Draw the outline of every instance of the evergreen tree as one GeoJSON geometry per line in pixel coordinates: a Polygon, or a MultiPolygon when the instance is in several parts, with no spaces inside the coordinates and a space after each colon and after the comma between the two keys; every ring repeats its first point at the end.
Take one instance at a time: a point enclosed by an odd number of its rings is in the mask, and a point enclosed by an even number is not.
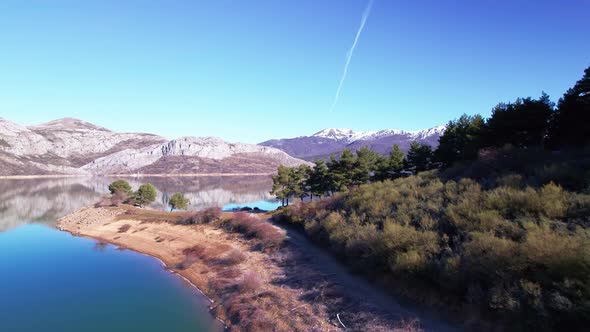
{"type": "Polygon", "coordinates": [[[544,93],[539,99],[525,98],[519,98],[513,103],[500,103],[492,110],[492,115],[487,122],[487,130],[484,143],[486,146],[501,147],[509,144],[516,147],[523,148],[527,148],[537,146],[542,146],[546,137],[550,118],[553,112],[554,104],[549,100],[549,96],[544,93]]]}
{"type": "Polygon", "coordinates": [[[120,191],[121,192],[126,194],[129,195],[132,193],[132,188],[130,184],[126,181],[122,180],[116,180],[110,184],[108,188],[111,194],[114,194],[120,191]]]}
{"type": "Polygon", "coordinates": [[[376,165],[376,173],[374,179],[382,181],[388,179],[393,179],[399,177],[400,173],[404,167],[404,153],[397,144],[395,144],[387,157],[378,159],[376,165]]]}
{"type": "Polygon", "coordinates": [[[286,167],[287,166],[280,165],[277,170],[277,175],[273,176],[272,181],[273,179],[273,184],[272,189],[270,193],[276,196],[277,199],[281,200],[281,205],[284,206],[286,201],[288,205],[288,199],[291,195],[290,188],[290,180],[291,172],[290,168],[286,167]]]}
{"type": "Polygon", "coordinates": [[[353,153],[350,149],[344,149],[341,153],[339,161],[332,156],[330,161],[328,165],[332,178],[332,191],[337,191],[346,190],[353,184],[353,180],[355,171],[356,159],[353,153]]]}
{"type": "Polygon", "coordinates": [[[308,176],[307,184],[309,185],[311,196],[315,196],[320,197],[324,196],[328,194],[330,190],[330,178],[329,171],[326,164],[323,160],[317,160],[314,167],[311,170],[308,176]]]}
{"type": "Polygon", "coordinates": [[[480,115],[470,116],[464,114],[459,119],[449,122],[446,127],[444,134],[439,139],[439,145],[434,153],[437,161],[441,162],[443,166],[449,166],[453,163],[460,160],[472,160],[476,158],[478,151],[481,147],[482,143],[482,138],[485,128],[485,124],[484,119],[480,115]]]}
{"type": "Polygon", "coordinates": [[[431,147],[427,145],[418,143],[415,141],[412,142],[406,158],[406,164],[408,168],[412,170],[416,173],[423,171],[428,170],[432,168],[433,153],[431,147]]]}
{"type": "Polygon", "coordinates": [[[590,122],[590,66],[584,70],[584,76],[571,88],[559,100],[556,111],[550,125],[548,141],[550,147],[555,148],[570,146],[583,146],[590,143],[590,129],[588,129],[590,122]]]}
{"type": "Polygon", "coordinates": [[[168,203],[171,209],[171,211],[175,209],[187,209],[189,202],[189,201],[182,193],[178,192],[174,194],[173,194],[168,203]]]}
{"type": "Polygon", "coordinates": [[[308,196],[307,177],[310,171],[310,167],[307,165],[301,165],[297,167],[291,168],[291,173],[289,177],[289,183],[291,196],[298,197],[302,200],[308,196]]]}
{"type": "Polygon", "coordinates": [[[373,175],[376,170],[377,163],[381,156],[376,153],[365,146],[355,152],[357,156],[353,167],[352,178],[352,184],[358,185],[368,183],[371,179],[373,175]]]}
{"type": "Polygon", "coordinates": [[[134,199],[137,204],[142,207],[146,205],[155,201],[157,195],[157,191],[155,187],[151,183],[147,183],[141,185],[138,190],[134,195],[134,199]]]}

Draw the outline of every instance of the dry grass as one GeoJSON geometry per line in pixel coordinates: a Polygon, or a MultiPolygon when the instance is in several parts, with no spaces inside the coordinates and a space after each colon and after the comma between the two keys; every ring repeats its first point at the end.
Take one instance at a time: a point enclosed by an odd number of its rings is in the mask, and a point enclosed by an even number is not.
{"type": "MultiPolygon", "coordinates": [[[[393,325],[375,324],[371,318],[361,318],[354,316],[352,311],[358,311],[356,302],[345,299],[346,290],[334,286],[326,275],[319,275],[315,267],[307,262],[293,246],[283,244],[284,234],[268,222],[247,214],[224,214],[226,222],[185,225],[176,224],[179,217],[186,216],[186,212],[168,212],[148,210],[123,205],[116,208],[111,207],[102,209],[104,217],[92,224],[72,223],[70,227],[90,236],[107,240],[160,258],[173,270],[177,271],[190,280],[214,300],[215,306],[211,311],[227,323],[230,331],[336,331],[338,325],[335,315],[340,312],[353,331],[371,326],[376,331],[392,331],[393,325]],[[121,234],[119,230],[127,224],[132,227],[121,234]],[[267,241],[278,233],[279,241],[267,241]],[[273,248],[273,250],[258,250],[263,243],[263,248],[273,248]]],[[[89,220],[81,215],[75,216],[71,220],[89,220]]]]}
{"type": "Polygon", "coordinates": [[[261,287],[262,283],[260,275],[254,272],[249,271],[245,273],[239,285],[239,290],[244,293],[249,293],[253,292],[257,290],[261,287]]]}
{"type": "Polygon", "coordinates": [[[403,320],[397,324],[396,325],[392,331],[393,332],[421,332],[424,330],[419,327],[419,322],[416,320],[403,320]]]}
{"type": "Polygon", "coordinates": [[[122,205],[116,208],[125,212],[117,216],[116,220],[135,220],[140,221],[146,223],[163,223],[161,222],[175,223],[182,218],[186,217],[190,212],[186,211],[179,211],[169,212],[165,211],[144,209],[128,205],[122,205]]]}
{"type": "Polygon", "coordinates": [[[222,214],[222,210],[217,207],[213,208],[208,208],[204,210],[200,211],[191,211],[187,213],[184,217],[177,221],[177,223],[186,225],[199,224],[207,224],[219,220],[222,214]]]}
{"type": "Polygon", "coordinates": [[[222,261],[223,264],[228,265],[236,265],[241,263],[245,261],[247,257],[241,250],[234,248],[228,253],[222,261]]]}
{"type": "Polygon", "coordinates": [[[259,243],[262,247],[262,249],[275,248],[280,246],[285,241],[285,234],[271,224],[266,221],[264,221],[257,217],[243,212],[236,212],[228,222],[230,230],[239,232],[249,237],[258,239],[259,243]]]}

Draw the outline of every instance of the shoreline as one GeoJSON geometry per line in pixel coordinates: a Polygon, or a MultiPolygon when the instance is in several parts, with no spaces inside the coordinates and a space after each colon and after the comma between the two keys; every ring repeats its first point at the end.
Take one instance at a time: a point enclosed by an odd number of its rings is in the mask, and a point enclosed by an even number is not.
{"type": "MultiPolygon", "coordinates": [[[[80,237],[92,240],[98,243],[107,243],[118,248],[132,251],[135,253],[154,259],[160,263],[164,270],[173,275],[180,278],[187,283],[199,293],[205,300],[209,302],[208,310],[212,317],[223,325],[224,332],[230,326],[220,317],[214,314],[211,310],[216,302],[207,294],[202,290],[191,280],[180,272],[170,269],[168,264],[159,256],[135,249],[129,247],[123,244],[107,239],[75,232],[61,227],[58,222],[56,228],[60,231],[65,232],[75,237],[80,237]]],[[[77,211],[73,213],[79,212],[77,211]]]]}
{"type": "Polygon", "coordinates": [[[330,255],[309,242],[301,235],[267,222],[268,214],[239,214],[224,212],[213,222],[187,224],[183,221],[191,217],[191,212],[148,210],[126,205],[115,207],[86,207],[58,220],[57,228],[68,233],[124,248],[157,259],[169,273],[178,275],[208,300],[210,314],[230,331],[307,331],[314,330],[332,332],[344,329],[390,331],[457,331],[454,327],[438,317],[399,302],[371,283],[353,274],[330,255]],[[267,235],[263,237],[248,235],[249,231],[239,230],[246,224],[264,226],[267,235]],[[282,238],[277,246],[264,247],[275,235],[282,238]]]}
{"type": "Polygon", "coordinates": [[[275,174],[273,173],[188,173],[174,174],[159,173],[155,174],[106,174],[102,175],[82,174],[51,174],[29,175],[6,175],[0,176],[0,180],[25,179],[41,179],[64,178],[92,178],[96,177],[113,178],[119,177],[124,178],[133,178],[156,177],[228,177],[251,176],[270,176],[275,174]]]}
{"type": "Polygon", "coordinates": [[[177,275],[188,283],[209,301],[208,308],[211,315],[228,331],[253,331],[268,330],[267,326],[277,326],[276,331],[307,331],[315,328],[324,331],[338,331],[322,304],[310,304],[307,300],[300,298],[301,290],[274,282],[285,274],[273,253],[256,248],[257,240],[245,238],[237,233],[229,232],[222,227],[223,220],[231,219],[231,214],[224,212],[220,221],[211,224],[179,225],[173,222],[188,212],[168,212],[124,206],[103,208],[87,207],[59,219],[56,226],[60,231],[110,244],[157,259],[169,273],[177,275]],[[248,285],[247,280],[250,275],[255,275],[255,286],[248,285]],[[239,257],[236,261],[228,263],[233,254],[239,257]]]}
{"type": "MultiPolygon", "coordinates": [[[[152,258],[158,261],[167,272],[182,279],[188,283],[191,287],[195,289],[211,304],[208,306],[209,312],[213,318],[223,324],[224,331],[230,327],[222,318],[216,315],[211,311],[212,307],[216,302],[193,282],[191,279],[180,272],[173,270],[169,268],[170,264],[166,264],[162,257],[129,247],[124,244],[108,239],[102,237],[89,235],[84,234],[67,229],[60,226],[59,219],[56,228],[60,231],[65,232],[73,236],[80,237],[92,240],[98,243],[107,243],[118,248],[132,251],[138,254],[152,258]]],[[[73,213],[79,212],[77,211],[73,213]]]]}

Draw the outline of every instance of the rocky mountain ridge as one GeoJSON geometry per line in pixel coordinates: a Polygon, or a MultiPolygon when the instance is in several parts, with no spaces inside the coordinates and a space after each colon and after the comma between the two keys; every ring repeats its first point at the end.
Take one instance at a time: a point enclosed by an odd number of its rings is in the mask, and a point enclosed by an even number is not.
{"type": "Polygon", "coordinates": [[[366,146],[380,153],[388,154],[394,144],[399,145],[402,150],[407,151],[412,141],[415,141],[435,147],[438,145],[438,139],[444,132],[446,126],[437,126],[431,128],[415,131],[407,131],[395,129],[391,129],[376,131],[355,131],[350,129],[332,128],[328,128],[318,132],[310,136],[303,136],[283,139],[271,140],[260,143],[260,145],[277,148],[295,157],[307,160],[326,159],[332,154],[337,154],[345,148],[356,150],[362,147],[366,146]]]}
{"type": "Polygon", "coordinates": [[[139,133],[120,133],[73,118],[60,119],[36,126],[22,126],[4,119],[0,118],[0,176],[20,175],[68,174],[91,175],[124,174],[226,173],[271,173],[280,165],[295,166],[305,162],[294,158],[277,149],[250,144],[236,143],[228,143],[218,138],[210,137],[183,137],[169,141],[163,137],[151,134],[139,133]]]}

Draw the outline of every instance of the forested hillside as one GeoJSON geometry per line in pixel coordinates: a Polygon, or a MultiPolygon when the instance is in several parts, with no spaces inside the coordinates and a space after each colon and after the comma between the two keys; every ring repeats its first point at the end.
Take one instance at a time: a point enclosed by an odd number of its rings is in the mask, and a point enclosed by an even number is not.
{"type": "Polygon", "coordinates": [[[394,147],[389,158],[377,156],[366,149],[354,155],[346,150],[339,160],[334,159],[326,165],[319,163],[314,167],[282,168],[274,179],[274,193],[280,198],[315,196],[324,198],[283,208],[274,216],[275,220],[297,225],[318,243],[329,248],[359,271],[378,279],[393,292],[402,293],[416,300],[465,312],[475,312],[493,322],[503,322],[509,330],[583,330],[590,322],[590,145],[590,67],[584,76],[554,105],[545,93],[539,99],[527,98],[497,105],[489,118],[465,115],[449,123],[435,152],[416,143],[405,157],[394,147]]]}

